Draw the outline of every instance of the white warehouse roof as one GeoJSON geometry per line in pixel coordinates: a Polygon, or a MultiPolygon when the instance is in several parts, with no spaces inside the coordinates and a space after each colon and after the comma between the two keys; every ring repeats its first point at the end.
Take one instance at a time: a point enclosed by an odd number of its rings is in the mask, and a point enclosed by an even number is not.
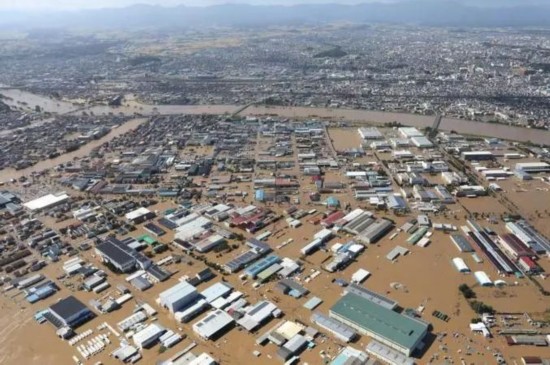
{"type": "Polygon", "coordinates": [[[492,282],[486,273],[482,271],[476,271],[474,274],[476,278],[476,279],[481,286],[492,286],[493,284],[492,282]]]}
{"type": "Polygon", "coordinates": [[[196,323],[192,326],[195,333],[204,338],[209,339],[214,336],[219,332],[234,322],[234,319],[227,313],[222,310],[216,310],[206,315],[203,319],[202,319],[196,323]]]}
{"type": "Polygon", "coordinates": [[[24,207],[31,211],[37,211],[51,207],[64,202],[68,200],[69,196],[65,193],[61,193],[57,195],[52,194],[48,194],[39,198],[35,199],[23,204],[24,207]]]}
{"type": "Polygon", "coordinates": [[[470,272],[470,270],[462,258],[458,257],[454,258],[453,257],[452,261],[456,269],[460,272],[470,272]]]}
{"type": "Polygon", "coordinates": [[[147,208],[143,207],[141,207],[137,209],[126,214],[125,217],[128,220],[134,220],[140,217],[150,213],[150,212],[147,208]]]}

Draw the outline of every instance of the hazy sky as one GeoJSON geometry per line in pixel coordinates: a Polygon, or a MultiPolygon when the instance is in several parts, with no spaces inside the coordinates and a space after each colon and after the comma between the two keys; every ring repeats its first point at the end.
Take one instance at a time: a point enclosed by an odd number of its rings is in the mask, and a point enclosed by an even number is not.
{"type": "MultiPolygon", "coordinates": [[[[281,4],[288,5],[292,4],[323,3],[335,3],[350,4],[363,2],[373,2],[374,0],[0,0],[0,9],[23,9],[27,10],[32,9],[71,9],[113,7],[121,7],[136,4],[152,4],[170,6],[178,5],[203,6],[231,3],[249,3],[259,5],[281,4]]],[[[376,0],[378,2],[387,2],[393,0],[376,0]]]]}

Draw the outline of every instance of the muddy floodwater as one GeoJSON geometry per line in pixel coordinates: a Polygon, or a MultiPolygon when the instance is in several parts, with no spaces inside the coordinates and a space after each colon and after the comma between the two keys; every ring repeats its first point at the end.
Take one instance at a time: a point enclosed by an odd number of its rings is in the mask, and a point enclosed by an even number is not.
{"type": "MultiPolygon", "coordinates": [[[[149,116],[159,114],[171,115],[178,114],[232,114],[240,111],[240,115],[272,115],[287,118],[323,118],[337,120],[381,124],[396,121],[406,125],[422,128],[432,126],[436,117],[403,113],[373,111],[350,109],[337,109],[314,107],[305,107],[253,106],[243,109],[237,105],[149,105],[138,102],[132,96],[128,96],[126,104],[119,107],[113,107],[105,105],[89,105],[82,101],[77,102],[57,100],[47,97],[15,89],[1,89],[0,94],[10,98],[4,101],[10,105],[25,109],[33,109],[38,105],[43,111],[62,114],[92,113],[99,115],[112,113],[116,114],[149,116]]],[[[550,144],[550,131],[518,127],[502,124],[486,123],[450,118],[443,118],[440,126],[441,130],[454,131],[464,134],[496,137],[503,139],[540,144],[550,144]]]]}

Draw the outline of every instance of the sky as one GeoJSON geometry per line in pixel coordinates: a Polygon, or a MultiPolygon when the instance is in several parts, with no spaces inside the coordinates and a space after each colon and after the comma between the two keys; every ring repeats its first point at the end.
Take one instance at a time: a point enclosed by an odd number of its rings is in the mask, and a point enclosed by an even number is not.
{"type": "MultiPolygon", "coordinates": [[[[349,4],[365,2],[373,2],[374,0],[0,0],[0,10],[7,10],[17,9],[28,10],[70,10],[92,8],[102,8],[123,7],[135,4],[149,4],[169,6],[181,5],[196,6],[207,6],[219,4],[236,3],[248,3],[258,5],[265,5],[280,4],[285,5],[315,3],[336,3],[349,4]]],[[[387,2],[393,0],[375,0],[378,2],[387,2]]]]}

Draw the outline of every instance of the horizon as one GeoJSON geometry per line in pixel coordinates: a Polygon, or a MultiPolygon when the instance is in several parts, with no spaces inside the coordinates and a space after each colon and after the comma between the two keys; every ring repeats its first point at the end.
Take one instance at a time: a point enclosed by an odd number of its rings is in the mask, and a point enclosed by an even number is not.
{"type": "MultiPolygon", "coordinates": [[[[8,1],[0,1],[0,11],[20,11],[24,12],[45,11],[55,12],[58,11],[71,11],[101,9],[109,9],[124,8],[139,5],[144,5],[166,7],[174,7],[183,6],[204,8],[213,6],[230,5],[275,6],[318,5],[324,5],[328,4],[337,5],[347,5],[370,4],[376,3],[383,4],[387,4],[409,2],[425,2],[430,0],[113,0],[97,0],[93,2],[85,0],[10,0],[8,1]]],[[[546,1],[542,0],[440,0],[441,2],[461,4],[467,6],[495,7],[514,6],[548,5],[546,1]]]]}
{"type": "Polygon", "coordinates": [[[97,0],[93,2],[82,0],[14,0],[10,1],[0,1],[0,11],[10,10],[23,11],[39,11],[43,10],[54,11],[77,10],[102,9],[111,8],[123,8],[138,5],[147,5],[167,7],[185,6],[194,7],[206,7],[232,4],[235,5],[250,5],[254,6],[269,5],[289,6],[309,4],[327,4],[350,5],[365,3],[389,3],[402,1],[404,0],[301,0],[118,0],[114,1],[110,0],[97,0]]]}

